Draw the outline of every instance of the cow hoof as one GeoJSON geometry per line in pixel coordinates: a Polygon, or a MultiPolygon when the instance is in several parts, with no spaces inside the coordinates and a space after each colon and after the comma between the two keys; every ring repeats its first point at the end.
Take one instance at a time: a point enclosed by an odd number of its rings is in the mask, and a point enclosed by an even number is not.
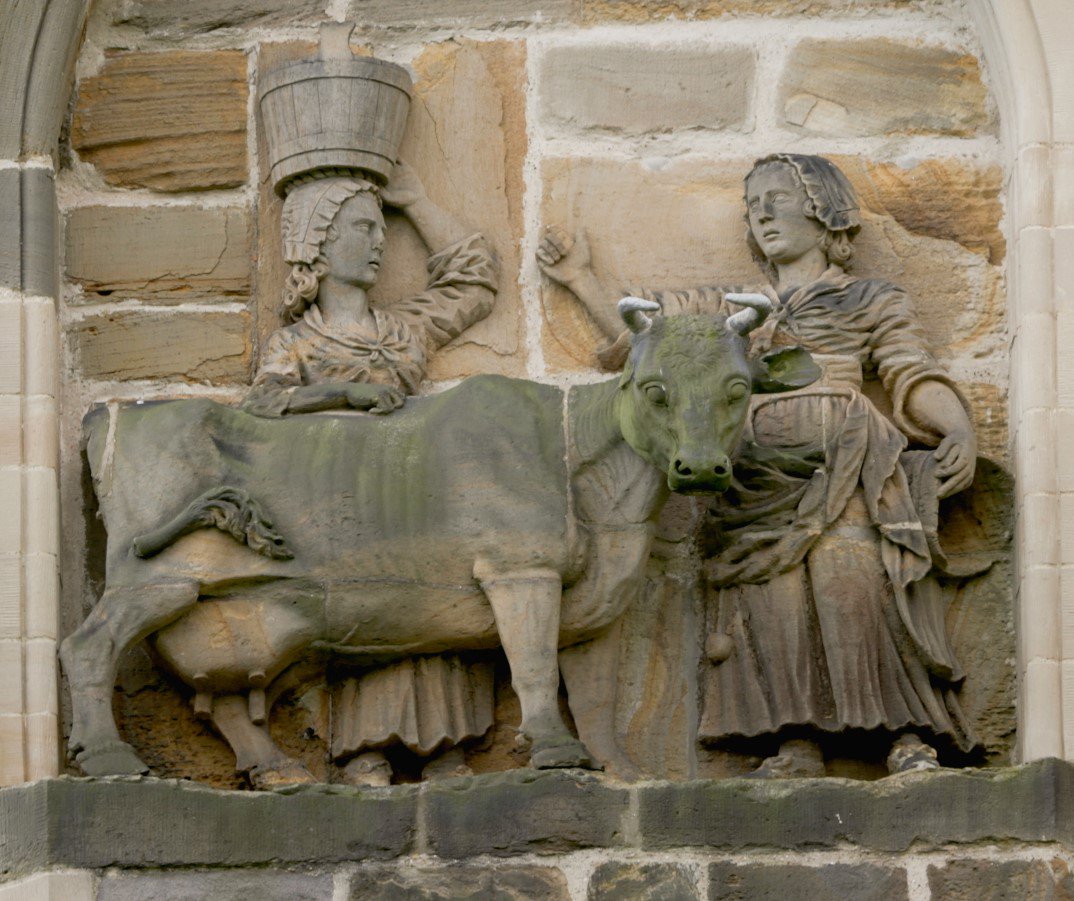
{"type": "Polygon", "coordinates": [[[149,773],[149,768],[137,755],[130,745],[121,741],[113,741],[84,749],[76,755],[75,761],[87,776],[109,776],[144,775],[149,773]]]}
{"type": "Polygon", "coordinates": [[[316,784],[318,782],[305,766],[295,761],[288,761],[276,765],[268,766],[256,766],[247,771],[247,777],[253,789],[260,791],[270,791],[298,785],[316,784]]]}
{"type": "Polygon", "coordinates": [[[535,742],[531,753],[530,762],[531,767],[539,769],[566,768],[581,768],[595,770],[603,769],[581,741],[569,739],[545,743],[535,742]]]}

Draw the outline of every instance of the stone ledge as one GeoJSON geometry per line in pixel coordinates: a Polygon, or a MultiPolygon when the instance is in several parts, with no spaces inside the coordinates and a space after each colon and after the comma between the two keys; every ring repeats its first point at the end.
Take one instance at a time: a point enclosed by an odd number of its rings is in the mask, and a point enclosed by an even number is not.
{"type": "Polygon", "coordinates": [[[99,868],[290,866],[388,859],[418,853],[456,860],[481,856],[554,855],[581,849],[650,850],[695,847],[726,851],[746,848],[820,851],[852,848],[870,852],[922,851],[978,843],[1074,843],[1074,764],[1048,759],[1017,768],[932,772],[870,782],[824,779],[762,783],[742,780],[624,785],[591,773],[514,771],[430,784],[379,789],[321,786],[267,793],[218,791],[184,781],[143,778],[84,779],[67,777],[0,790],[0,874],[18,875],[52,867],[99,868]]]}
{"type": "Polygon", "coordinates": [[[638,788],[639,825],[644,849],[704,846],[730,850],[756,847],[795,850],[820,850],[848,844],[862,849],[889,852],[935,848],[948,844],[1007,841],[1069,843],[1074,837],[1074,765],[1051,759],[1013,768],[935,771],[867,782],[831,778],[766,782],[738,779],[717,781],[652,784],[638,788]]]}

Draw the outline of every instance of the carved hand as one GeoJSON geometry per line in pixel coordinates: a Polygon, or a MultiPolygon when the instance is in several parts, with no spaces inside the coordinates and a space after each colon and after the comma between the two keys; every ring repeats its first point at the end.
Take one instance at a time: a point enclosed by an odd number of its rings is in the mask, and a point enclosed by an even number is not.
{"type": "Polygon", "coordinates": [[[939,493],[941,498],[950,496],[968,488],[972,482],[975,469],[977,449],[975,436],[972,431],[951,432],[941,441],[934,452],[937,465],[936,473],[940,480],[939,493]]]}
{"type": "Polygon", "coordinates": [[[414,169],[401,159],[396,162],[392,171],[389,183],[381,191],[381,196],[385,204],[401,209],[407,208],[426,198],[426,192],[424,186],[414,169]]]}
{"type": "Polygon", "coordinates": [[[402,406],[405,400],[405,394],[399,389],[393,386],[376,385],[361,383],[350,383],[345,388],[347,403],[355,409],[364,410],[374,413],[388,413],[402,406]]]}
{"type": "Polygon", "coordinates": [[[557,226],[547,228],[535,254],[541,271],[552,280],[570,289],[591,273],[591,253],[585,232],[581,231],[572,239],[565,230],[557,226]]]}

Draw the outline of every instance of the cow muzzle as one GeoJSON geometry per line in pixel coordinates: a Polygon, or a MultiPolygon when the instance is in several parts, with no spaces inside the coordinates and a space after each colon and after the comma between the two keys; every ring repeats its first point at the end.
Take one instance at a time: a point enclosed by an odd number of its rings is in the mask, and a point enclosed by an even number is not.
{"type": "Polygon", "coordinates": [[[691,459],[681,455],[672,460],[668,472],[667,480],[670,489],[679,493],[701,493],[722,492],[729,486],[732,474],[732,465],[726,454],[707,461],[691,459]]]}

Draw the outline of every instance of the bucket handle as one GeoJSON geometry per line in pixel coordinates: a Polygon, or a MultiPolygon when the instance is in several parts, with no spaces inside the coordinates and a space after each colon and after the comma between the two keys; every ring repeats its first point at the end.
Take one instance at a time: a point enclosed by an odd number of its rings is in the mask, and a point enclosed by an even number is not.
{"type": "Polygon", "coordinates": [[[353,55],[350,46],[350,38],[355,28],[355,22],[325,22],[320,25],[320,55],[322,59],[352,59],[353,55]]]}

